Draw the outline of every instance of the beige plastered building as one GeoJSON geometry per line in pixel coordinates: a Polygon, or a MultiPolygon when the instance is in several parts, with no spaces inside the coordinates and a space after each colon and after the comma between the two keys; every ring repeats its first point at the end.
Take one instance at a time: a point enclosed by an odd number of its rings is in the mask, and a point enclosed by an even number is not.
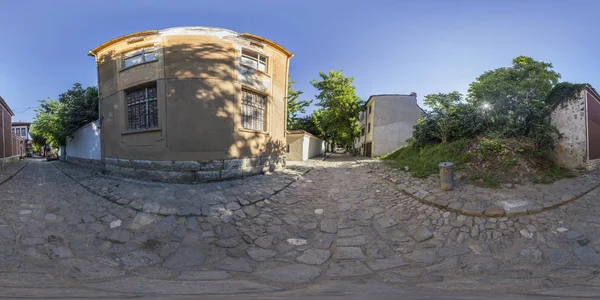
{"type": "Polygon", "coordinates": [[[161,30],[151,30],[125,35],[108,41],[88,52],[96,58],[100,96],[100,124],[101,166],[112,173],[151,180],[182,182],[199,182],[248,176],[285,166],[284,156],[286,143],[286,104],[289,63],[293,54],[276,43],[264,38],[246,33],[241,34],[225,29],[210,27],[178,27],[161,30]]]}

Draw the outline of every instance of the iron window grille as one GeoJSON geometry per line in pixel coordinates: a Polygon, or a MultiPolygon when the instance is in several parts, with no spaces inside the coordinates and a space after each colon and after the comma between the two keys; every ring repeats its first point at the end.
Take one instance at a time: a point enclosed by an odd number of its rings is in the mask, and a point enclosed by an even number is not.
{"type": "Polygon", "coordinates": [[[146,62],[153,61],[157,60],[156,53],[156,48],[146,48],[131,52],[124,56],[123,61],[123,68],[127,68],[132,66],[146,62]]]}
{"type": "Polygon", "coordinates": [[[264,121],[266,101],[266,96],[249,90],[243,89],[242,92],[242,128],[249,129],[261,131],[265,131],[265,121],[264,121]]]}
{"type": "Polygon", "coordinates": [[[155,84],[154,86],[142,88],[137,90],[131,91],[126,94],[127,109],[128,115],[128,130],[135,130],[157,128],[158,126],[157,90],[155,84]]]}
{"type": "Polygon", "coordinates": [[[241,64],[258,70],[263,72],[267,72],[267,57],[258,53],[243,49],[242,52],[241,60],[241,64]]]}

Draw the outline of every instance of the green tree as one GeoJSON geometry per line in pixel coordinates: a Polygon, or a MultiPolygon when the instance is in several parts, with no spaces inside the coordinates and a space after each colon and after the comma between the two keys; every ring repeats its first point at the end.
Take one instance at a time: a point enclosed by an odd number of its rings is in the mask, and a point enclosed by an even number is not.
{"type": "Polygon", "coordinates": [[[420,147],[428,144],[437,143],[445,143],[464,138],[471,138],[484,131],[483,110],[465,102],[462,95],[459,92],[455,91],[447,94],[442,93],[426,95],[423,102],[433,110],[428,113],[422,118],[420,118],[414,128],[412,143],[420,147]]]}
{"type": "Polygon", "coordinates": [[[83,88],[81,84],[76,83],[73,87],[64,93],[60,94],[58,100],[46,99],[48,100],[40,100],[40,107],[35,110],[36,114],[31,130],[32,135],[37,137],[34,142],[39,143],[43,141],[50,143],[54,148],[66,144],[66,138],[74,134],[76,130],[88,123],[98,119],[98,91],[96,87],[83,88]]]}
{"type": "Polygon", "coordinates": [[[98,89],[94,86],[85,88],[84,89],[80,83],[75,83],[72,89],[70,89],[66,92],[59,95],[58,101],[63,105],[63,110],[61,110],[61,126],[67,136],[72,135],[76,130],[89,123],[98,119],[99,118],[98,97],[98,89]]]}
{"type": "Polygon", "coordinates": [[[551,136],[552,128],[549,121],[550,109],[545,102],[549,94],[560,78],[560,74],[552,70],[553,64],[534,60],[530,57],[520,56],[512,60],[512,66],[500,68],[486,72],[477,78],[469,87],[467,100],[474,106],[483,108],[489,111],[487,121],[490,125],[490,130],[499,132],[506,136],[528,136],[533,137],[538,141],[538,145],[543,148],[552,147],[553,141],[551,136]]]}
{"type": "Polygon", "coordinates": [[[438,137],[443,144],[447,143],[448,139],[448,136],[453,128],[451,115],[454,109],[462,100],[462,95],[457,91],[447,94],[440,93],[436,94],[430,94],[425,96],[424,103],[433,109],[433,114],[435,114],[438,137]]]}
{"type": "MultiPolygon", "coordinates": [[[[301,126],[299,114],[303,114],[306,113],[306,108],[313,102],[306,100],[299,100],[299,97],[304,93],[301,91],[297,91],[292,88],[295,83],[296,82],[291,80],[291,74],[288,78],[288,82],[287,111],[287,129],[289,130],[304,129],[301,126]]],[[[310,132],[314,134],[313,132],[309,131],[310,132]]]]}
{"type": "Polygon", "coordinates": [[[30,130],[32,137],[36,137],[35,142],[39,143],[43,141],[46,143],[50,143],[54,148],[64,144],[64,142],[60,142],[67,137],[61,127],[61,122],[60,118],[61,110],[63,110],[63,106],[60,102],[50,99],[45,100],[39,100],[40,104],[39,108],[35,109],[36,115],[30,130]]]}
{"type": "Polygon", "coordinates": [[[354,78],[343,75],[342,71],[335,71],[331,70],[328,74],[320,72],[320,80],[313,79],[311,83],[320,93],[315,97],[320,101],[316,104],[322,108],[322,109],[316,116],[327,138],[333,147],[334,141],[347,145],[351,145],[354,138],[359,135],[358,120],[360,108],[364,101],[356,95],[355,87],[353,84],[354,78]]]}

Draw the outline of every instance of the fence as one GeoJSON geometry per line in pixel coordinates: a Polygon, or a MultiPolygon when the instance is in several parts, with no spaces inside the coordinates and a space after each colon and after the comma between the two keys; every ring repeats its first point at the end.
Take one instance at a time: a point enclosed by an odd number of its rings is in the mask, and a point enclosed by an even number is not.
{"type": "Polygon", "coordinates": [[[94,121],[82,127],[76,131],[72,137],[67,138],[65,152],[68,161],[72,158],[88,160],[101,160],[100,135],[99,121],[94,121]]]}

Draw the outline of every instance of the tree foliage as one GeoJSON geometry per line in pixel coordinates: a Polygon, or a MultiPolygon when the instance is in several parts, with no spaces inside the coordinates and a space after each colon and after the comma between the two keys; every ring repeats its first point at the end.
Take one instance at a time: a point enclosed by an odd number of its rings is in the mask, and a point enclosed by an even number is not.
{"type": "Polygon", "coordinates": [[[320,72],[320,80],[313,79],[311,83],[320,93],[315,97],[319,101],[316,105],[321,107],[316,114],[315,119],[321,128],[326,138],[330,141],[337,141],[343,144],[351,145],[354,139],[359,133],[358,123],[359,113],[363,100],[356,95],[355,87],[353,84],[354,78],[345,76],[342,71],[334,71],[332,70],[328,73],[320,72]]]}
{"type": "Polygon", "coordinates": [[[416,124],[412,140],[415,145],[421,145],[455,140],[465,138],[472,138],[480,134],[493,134],[509,137],[527,136],[533,138],[537,142],[540,149],[550,150],[553,145],[553,134],[556,130],[551,126],[549,118],[551,107],[547,102],[550,93],[557,84],[560,78],[560,74],[552,70],[552,64],[535,60],[530,57],[520,56],[513,59],[511,66],[488,71],[479,76],[469,87],[466,102],[458,92],[443,94],[426,95],[424,102],[433,110],[416,124]]]}
{"type": "Polygon", "coordinates": [[[427,144],[444,143],[451,141],[472,137],[484,131],[484,119],[482,111],[477,109],[465,102],[462,95],[459,92],[455,91],[447,94],[442,93],[432,94],[425,96],[424,103],[433,109],[424,117],[419,119],[414,128],[413,138],[412,142],[418,146],[423,146],[427,144]]]}
{"type": "Polygon", "coordinates": [[[73,88],[59,95],[58,100],[47,99],[45,100],[40,100],[40,107],[35,110],[36,114],[31,129],[31,133],[34,143],[38,145],[43,142],[50,143],[54,148],[66,144],[66,138],[72,135],[79,128],[88,123],[98,119],[98,89],[94,87],[83,88],[81,84],[75,83],[73,88]]]}
{"type": "Polygon", "coordinates": [[[290,130],[302,129],[301,119],[298,114],[302,114],[306,113],[306,108],[313,102],[308,100],[299,100],[299,97],[304,93],[301,91],[297,91],[292,88],[295,83],[296,82],[291,80],[291,74],[288,79],[288,83],[287,110],[287,129],[290,130]]]}

